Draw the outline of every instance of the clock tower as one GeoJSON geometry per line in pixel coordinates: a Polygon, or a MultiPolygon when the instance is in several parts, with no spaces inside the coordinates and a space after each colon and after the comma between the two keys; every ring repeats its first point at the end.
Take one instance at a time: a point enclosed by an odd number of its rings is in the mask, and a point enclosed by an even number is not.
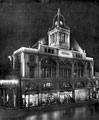
{"type": "Polygon", "coordinates": [[[60,9],[58,9],[58,11],[53,20],[53,24],[52,28],[48,31],[48,39],[49,37],[48,42],[49,46],[56,47],[69,50],[70,48],[70,28],[69,27],[65,25],[65,21],[64,16],[60,13],[60,9]]]}

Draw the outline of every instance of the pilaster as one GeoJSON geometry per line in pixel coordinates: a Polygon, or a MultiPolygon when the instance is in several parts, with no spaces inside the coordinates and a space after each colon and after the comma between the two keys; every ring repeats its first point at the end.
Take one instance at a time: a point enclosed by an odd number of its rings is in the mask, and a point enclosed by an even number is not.
{"type": "Polygon", "coordinates": [[[56,78],[59,78],[59,62],[57,62],[56,73],[56,78]]]}
{"type": "Polygon", "coordinates": [[[72,62],[72,70],[71,73],[72,71],[71,76],[72,80],[74,77],[74,62],[72,62]]]}
{"type": "Polygon", "coordinates": [[[88,76],[87,73],[88,73],[87,70],[87,63],[85,61],[84,66],[84,75],[82,76],[87,77],[88,76]]]}
{"type": "Polygon", "coordinates": [[[23,51],[21,54],[21,71],[22,75],[21,73],[22,77],[25,77],[25,56],[23,51]]]}
{"type": "Polygon", "coordinates": [[[90,65],[90,77],[93,78],[94,74],[94,66],[93,68],[94,65],[93,64],[95,63],[91,62],[90,65]]]}
{"type": "Polygon", "coordinates": [[[40,106],[42,101],[42,97],[41,88],[41,83],[39,81],[39,88],[38,101],[38,105],[40,106]]]}

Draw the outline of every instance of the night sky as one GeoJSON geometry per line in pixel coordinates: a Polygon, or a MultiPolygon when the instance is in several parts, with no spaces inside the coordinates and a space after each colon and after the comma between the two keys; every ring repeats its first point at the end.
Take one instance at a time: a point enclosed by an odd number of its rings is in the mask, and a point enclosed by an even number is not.
{"type": "Polygon", "coordinates": [[[60,8],[62,14],[64,15],[66,24],[68,26],[71,28],[71,43],[74,39],[75,40],[79,43],[83,50],[84,48],[88,56],[93,57],[95,61],[95,71],[99,71],[99,6],[97,2],[93,2],[75,1],[64,1],[56,2],[57,1],[43,3],[41,2],[31,2],[30,0],[25,2],[25,0],[21,2],[17,2],[13,0],[10,0],[3,2],[0,0],[0,50],[0,65],[2,65],[7,66],[7,65],[9,61],[7,56],[12,54],[14,50],[15,50],[23,46],[27,46],[25,47],[31,46],[37,41],[42,38],[46,36],[49,28],[51,28],[53,23],[53,18],[57,12],[57,9],[60,8]]]}

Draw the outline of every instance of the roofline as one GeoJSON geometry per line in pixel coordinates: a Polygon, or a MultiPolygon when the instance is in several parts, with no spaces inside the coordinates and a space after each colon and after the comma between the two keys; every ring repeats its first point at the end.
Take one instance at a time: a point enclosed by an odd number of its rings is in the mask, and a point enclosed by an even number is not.
{"type": "Polygon", "coordinates": [[[23,52],[38,52],[38,49],[30,48],[24,47],[22,47],[12,53],[15,54],[13,55],[23,52]]]}

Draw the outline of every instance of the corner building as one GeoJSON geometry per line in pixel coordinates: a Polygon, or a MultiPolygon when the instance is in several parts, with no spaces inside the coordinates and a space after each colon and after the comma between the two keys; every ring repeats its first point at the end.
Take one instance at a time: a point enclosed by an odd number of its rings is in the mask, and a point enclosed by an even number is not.
{"type": "Polygon", "coordinates": [[[89,57],[87,57],[85,51],[81,49],[75,51],[72,47],[71,49],[70,40],[70,28],[65,24],[65,20],[64,16],[60,13],[60,9],[59,8],[57,13],[53,19],[53,24],[52,28],[50,28],[47,34],[48,38],[49,39],[46,39],[40,40],[36,43],[30,48],[26,47],[22,47],[15,51],[14,50],[13,57],[13,69],[15,70],[21,81],[22,104],[22,106],[28,107],[42,105],[55,104],[69,102],[72,100],[78,101],[81,100],[91,99],[92,98],[92,94],[95,88],[94,87],[94,82],[93,75],[94,69],[93,71],[94,66],[94,62],[93,58],[89,57]]]}

